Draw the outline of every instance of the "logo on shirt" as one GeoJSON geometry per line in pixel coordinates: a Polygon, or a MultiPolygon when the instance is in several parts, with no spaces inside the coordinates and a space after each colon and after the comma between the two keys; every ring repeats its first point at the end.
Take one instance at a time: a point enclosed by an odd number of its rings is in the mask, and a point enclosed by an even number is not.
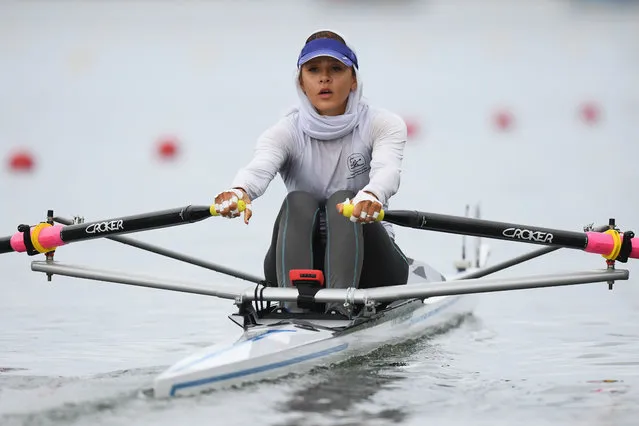
{"type": "Polygon", "coordinates": [[[359,175],[367,172],[370,170],[370,166],[366,162],[365,157],[360,153],[353,153],[347,158],[347,162],[350,173],[349,179],[359,175]]]}

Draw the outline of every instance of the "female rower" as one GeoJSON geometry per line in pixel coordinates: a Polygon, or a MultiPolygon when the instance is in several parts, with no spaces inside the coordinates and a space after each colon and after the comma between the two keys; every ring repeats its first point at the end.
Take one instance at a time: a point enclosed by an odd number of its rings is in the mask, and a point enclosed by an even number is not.
{"type": "MultiPolygon", "coordinates": [[[[381,209],[388,207],[388,200],[398,191],[403,152],[407,138],[407,127],[400,117],[386,110],[372,107],[362,97],[362,84],[357,56],[340,35],[330,31],[318,31],[308,38],[298,57],[296,85],[300,104],[259,137],[252,160],[236,174],[230,189],[221,192],[215,198],[216,211],[226,217],[239,217],[238,200],[245,201],[244,221],[248,224],[252,214],[251,202],[261,196],[277,173],[281,175],[288,191],[274,225],[271,244],[264,261],[264,273],[268,283],[282,287],[291,286],[289,271],[293,269],[322,269],[328,288],[364,288],[407,283],[409,268],[406,258],[394,240],[394,233],[390,224],[375,221],[381,209]],[[354,209],[350,221],[341,214],[344,203],[353,203],[354,209]]],[[[340,304],[327,305],[326,310],[342,311],[340,304]]]]}

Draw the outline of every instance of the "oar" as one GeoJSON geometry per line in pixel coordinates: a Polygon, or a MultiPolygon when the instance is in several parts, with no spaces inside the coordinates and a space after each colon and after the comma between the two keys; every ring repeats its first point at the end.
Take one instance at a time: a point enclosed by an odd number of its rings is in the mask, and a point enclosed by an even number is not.
{"type": "MultiPolygon", "coordinates": [[[[32,227],[21,225],[18,232],[9,237],[0,238],[0,253],[27,251],[31,254],[44,253],[51,251],[58,247],[68,243],[106,237],[116,235],[162,228],[200,221],[213,216],[219,216],[214,206],[195,206],[189,206],[148,213],[64,226],[43,222],[32,227]]],[[[243,201],[239,199],[238,210],[243,211],[246,207],[243,201]]]]}
{"type": "MultiPolygon", "coordinates": [[[[457,216],[405,210],[391,210],[381,212],[376,221],[384,221],[401,226],[447,233],[460,234],[550,246],[570,248],[603,255],[606,259],[627,262],[628,258],[639,258],[639,238],[634,238],[634,232],[620,233],[612,228],[604,232],[576,232],[511,223],[491,221],[457,216]]],[[[346,204],[343,209],[343,215],[348,217],[352,214],[353,208],[352,204],[346,204]]]]}

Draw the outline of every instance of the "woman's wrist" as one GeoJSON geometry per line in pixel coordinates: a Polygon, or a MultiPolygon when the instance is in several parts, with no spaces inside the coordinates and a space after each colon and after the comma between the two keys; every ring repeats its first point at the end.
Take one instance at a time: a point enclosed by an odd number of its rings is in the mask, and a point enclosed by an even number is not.
{"type": "Polygon", "coordinates": [[[374,197],[379,201],[379,197],[375,194],[369,191],[362,191],[374,197]]]}

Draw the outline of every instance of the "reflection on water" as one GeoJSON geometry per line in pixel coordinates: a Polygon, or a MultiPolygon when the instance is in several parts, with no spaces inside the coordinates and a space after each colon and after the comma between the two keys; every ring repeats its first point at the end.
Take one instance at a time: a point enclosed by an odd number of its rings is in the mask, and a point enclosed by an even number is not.
{"type": "MultiPolygon", "coordinates": [[[[294,415],[287,422],[278,424],[284,426],[293,426],[304,420],[304,424],[308,424],[308,414],[323,414],[324,421],[328,418],[342,420],[362,418],[370,421],[374,419],[385,420],[395,423],[400,423],[412,413],[401,404],[394,407],[384,407],[378,410],[364,409],[357,409],[358,404],[369,401],[381,391],[398,387],[400,382],[411,378],[411,374],[405,370],[417,352],[422,359],[429,359],[436,364],[446,357],[431,340],[460,326],[473,315],[467,315],[443,325],[416,339],[412,339],[395,345],[385,345],[363,356],[354,357],[329,368],[319,368],[314,370],[311,375],[314,380],[307,386],[295,391],[289,399],[279,405],[280,410],[294,415]]],[[[350,422],[341,424],[355,424],[350,422]]]]}

